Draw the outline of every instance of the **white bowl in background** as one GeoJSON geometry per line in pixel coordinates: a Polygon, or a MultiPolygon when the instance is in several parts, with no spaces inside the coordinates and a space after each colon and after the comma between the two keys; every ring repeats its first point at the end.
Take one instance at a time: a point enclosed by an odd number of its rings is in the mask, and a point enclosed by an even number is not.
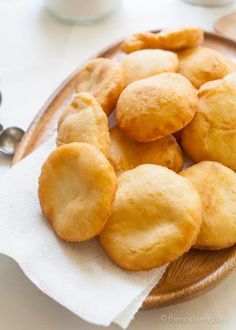
{"type": "Polygon", "coordinates": [[[233,2],[235,0],[183,0],[186,2],[197,5],[210,6],[220,6],[229,4],[233,2]]]}

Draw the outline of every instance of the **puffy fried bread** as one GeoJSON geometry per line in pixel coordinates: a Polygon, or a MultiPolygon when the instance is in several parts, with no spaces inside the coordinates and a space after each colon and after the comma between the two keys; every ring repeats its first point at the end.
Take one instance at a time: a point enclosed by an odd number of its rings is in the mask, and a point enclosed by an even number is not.
{"type": "Polygon", "coordinates": [[[127,137],[116,125],[110,131],[111,142],[111,146],[109,155],[109,159],[115,170],[117,174],[119,174],[127,170],[137,167],[138,165],[147,163],[152,164],[157,164],[161,165],[178,172],[182,169],[183,165],[183,157],[182,152],[178,144],[175,139],[172,135],[165,137],[153,142],[143,143],[136,142],[127,137]]]}
{"type": "Polygon", "coordinates": [[[117,104],[116,113],[116,118],[118,125],[125,133],[129,137],[138,142],[150,142],[171,134],[181,129],[191,121],[197,111],[198,105],[198,101],[197,92],[188,79],[177,73],[163,73],[152,77],[136,81],[127,86],[121,94],[117,104]]]}
{"type": "Polygon", "coordinates": [[[195,248],[215,250],[229,247],[236,243],[236,174],[230,169],[220,163],[208,161],[203,161],[188,168],[182,171],[181,175],[190,180],[200,195],[202,202],[202,223],[200,231],[195,244],[195,248]]]}
{"type": "Polygon", "coordinates": [[[211,160],[219,162],[229,167],[234,170],[236,170],[236,73],[232,73],[223,79],[210,82],[203,85],[199,91],[199,109],[194,118],[182,131],[181,140],[182,147],[190,156],[195,163],[204,160],[211,160]]]}
{"type": "Polygon", "coordinates": [[[89,61],[81,70],[78,75],[77,84],[77,92],[87,92],[93,95],[97,100],[100,104],[106,114],[109,115],[114,109],[116,105],[117,100],[121,92],[124,87],[124,81],[120,65],[111,60],[104,58],[97,58],[89,61]]]}
{"type": "Polygon", "coordinates": [[[126,57],[122,63],[122,69],[126,85],[134,81],[150,77],[163,72],[176,72],[178,68],[178,58],[176,54],[172,52],[156,49],[152,49],[148,50],[142,50],[134,52],[126,57]]]}
{"type": "Polygon", "coordinates": [[[87,93],[80,93],[75,95],[71,104],[63,113],[59,120],[58,125],[57,144],[58,146],[74,142],[84,142],[92,144],[96,147],[106,155],[108,155],[109,150],[110,146],[110,140],[108,126],[108,120],[106,115],[103,111],[100,105],[93,96],[87,93]]]}
{"type": "Polygon", "coordinates": [[[185,27],[183,28],[164,29],[160,32],[156,33],[137,33],[132,36],[126,40],[121,46],[122,50],[126,53],[130,53],[138,50],[145,49],[160,49],[177,51],[180,50],[199,46],[203,42],[204,34],[203,30],[198,27],[185,27]]]}
{"type": "Polygon", "coordinates": [[[234,63],[228,58],[221,54],[216,50],[205,47],[199,47],[186,50],[179,53],[179,73],[180,73],[188,78],[196,88],[198,88],[205,83],[210,81],[215,80],[222,78],[232,72],[236,70],[236,64],[234,63]]]}
{"type": "Polygon", "coordinates": [[[110,216],[100,236],[100,241],[102,246],[110,258],[120,266],[127,269],[136,271],[147,270],[163,265],[168,262],[175,260],[189,250],[194,243],[199,232],[201,224],[201,201],[199,196],[192,184],[186,179],[172,171],[164,167],[157,165],[145,164],[125,172],[120,175],[118,179],[119,183],[114,205],[110,216]]]}
{"type": "Polygon", "coordinates": [[[70,143],[62,146],[54,150],[49,156],[42,167],[39,179],[39,186],[38,191],[40,203],[43,212],[50,221],[57,235],[61,238],[67,241],[81,241],[89,239],[97,235],[101,232],[110,213],[117,186],[117,179],[114,170],[101,151],[90,144],[84,143],[70,143]]]}

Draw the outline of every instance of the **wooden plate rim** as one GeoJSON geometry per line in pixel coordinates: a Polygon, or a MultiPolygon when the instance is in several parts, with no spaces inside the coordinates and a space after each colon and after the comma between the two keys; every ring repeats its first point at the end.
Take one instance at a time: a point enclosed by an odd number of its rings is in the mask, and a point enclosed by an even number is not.
{"type": "MultiPolygon", "coordinates": [[[[142,308],[145,309],[160,307],[188,300],[203,293],[216,285],[232,271],[236,266],[236,246],[234,251],[222,265],[213,272],[210,276],[206,277],[199,281],[186,287],[183,289],[168,293],[161,294],[155,293],[155,295],[150,294],[145,301],[142,308]]],[[[78,73],[83,64],[81,65],[65,79],[53,93],[42,107],[26,131],[24,136],[12,161],[12,165],[16,163],[25,157],[27,147],[30,143],[31,137],[35,129],[46,115],[49,110],[57,100],[61,92],[66,89],[73,77],[75,77],[78,73]]],[[[232,46],[236,48],[236,42],[231,39],[215,33],[205,31],[205,37],[218,39],[218,42],[227,43],[232,47],[232,46]]],[[[118,47],[123,41],[123,39],[117,42],[116,42],[105,48],[90,58],[102,57],[112,49],[118,47]]],[[[158,32],[161,30],[154,30],[151,32],[158,32]]],[[[166,271],[163,276],[168,273],[168,267],[166,271]]]]}
{"type": "Polygon", "coordinates": [[[229,30],[227,29],[221,28],[224,26],[222,26],[225,20],[229,20],[233,18],[235,18],[236,20],[236,11],[234,11],[222,16],[216,20],[213,26],[216,33],[219,35],[223,36],[228,39],[234,41],[236,41],[236,39],[230,36],[229,35],[227,31],[229,30]]]}

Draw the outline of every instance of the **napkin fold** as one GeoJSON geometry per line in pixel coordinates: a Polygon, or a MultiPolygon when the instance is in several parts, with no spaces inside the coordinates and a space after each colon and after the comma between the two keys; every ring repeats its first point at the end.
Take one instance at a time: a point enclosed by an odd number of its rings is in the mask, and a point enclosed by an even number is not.
{"type": "Polygon", "coordinates": [[[38,182],[41,166],[49,154],[55,147],[55,138],[53,137],[30,155],[10,169],[0,180],[0,252],[12,257],[19,265],[29,279],[43,292],[85,320],[98,325],[109,326],[113,321],[125,329],[127,327],[149,293],[162,277],[167,265],[147,272],[128,272],[118,267],[105,255],[96,238],[89,241],[77,243],[67,243],[57,238],[50,225],[41,212],[37,194],[38,182]]]}

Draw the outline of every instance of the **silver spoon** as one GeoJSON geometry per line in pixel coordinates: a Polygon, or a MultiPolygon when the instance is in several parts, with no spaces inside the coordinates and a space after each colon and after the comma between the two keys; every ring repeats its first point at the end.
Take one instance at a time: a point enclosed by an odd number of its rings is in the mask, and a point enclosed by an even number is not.
{"type": "MultiPolygon", "coordinates": [[[[0,123],[0,152],[1,152],[6,155],[11,156],[13,156],[15,153],[19,143],[21,140],[24,134],[24,132],[21,128],[15,127],[11,127],[4,129],[3,128],[3,127],[0,123]]],[[[0,106],[1,104],[2,100],[2,96],[0,91],[0,106]]]]}
{"type": "Polygon", "coordinates": [[[11,156],[13,156],[15,153],[19,143],[21,140],[24,134],[24,132],[21,128],[15,127],[11,127],[4,129],[0,134],[0,152],[1,152],[6,155],[11,156]]]}

